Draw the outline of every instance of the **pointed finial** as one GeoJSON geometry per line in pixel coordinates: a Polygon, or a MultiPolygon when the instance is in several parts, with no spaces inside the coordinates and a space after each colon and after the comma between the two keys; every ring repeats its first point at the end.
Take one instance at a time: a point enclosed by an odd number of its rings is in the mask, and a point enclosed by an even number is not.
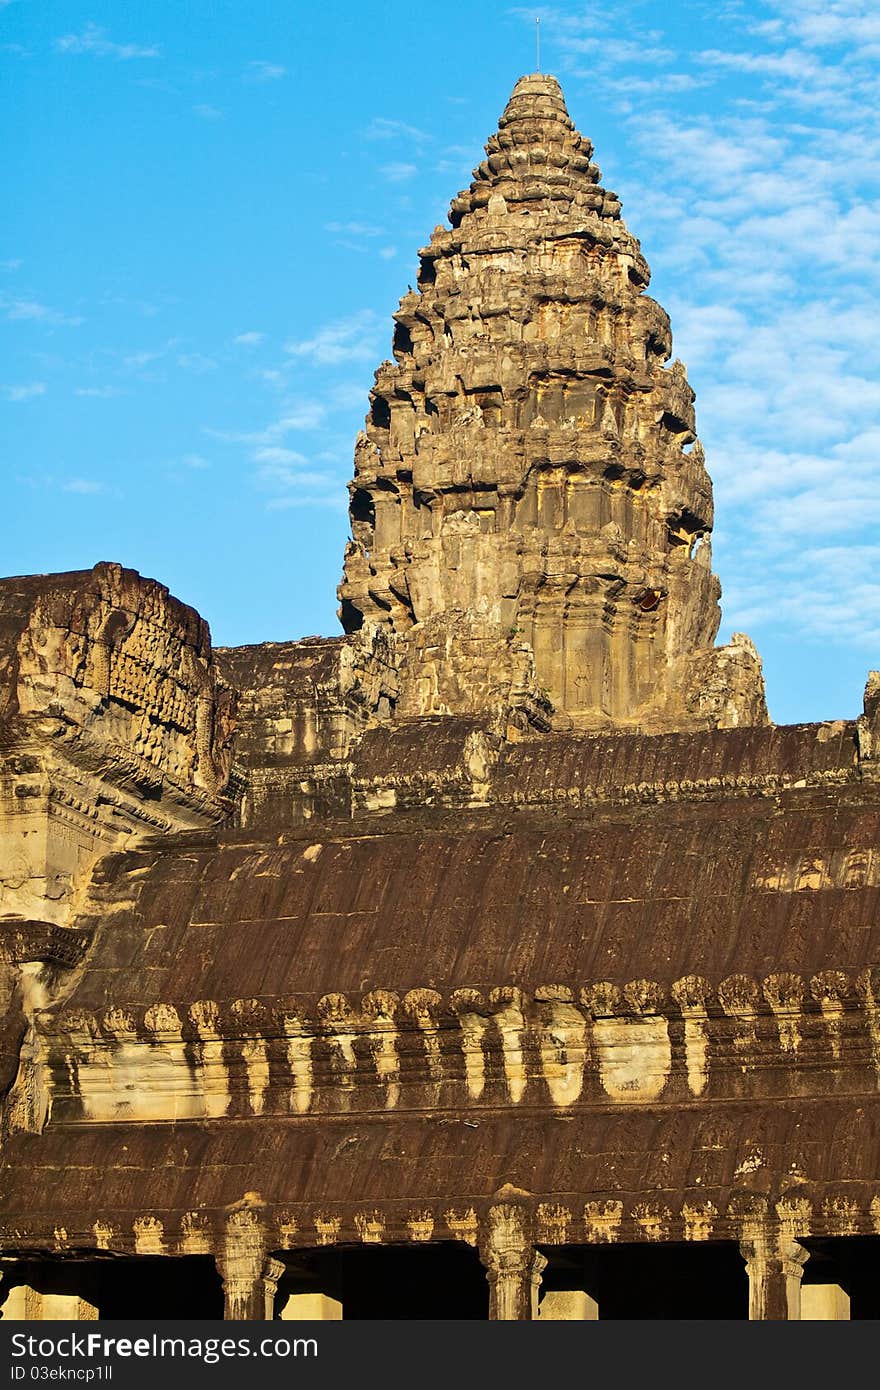
{"type": "Polygon", "coordinates": [[[536,72],[540,72],[540,18],[536,16],[535,22],[536,26],[536,72]]]}

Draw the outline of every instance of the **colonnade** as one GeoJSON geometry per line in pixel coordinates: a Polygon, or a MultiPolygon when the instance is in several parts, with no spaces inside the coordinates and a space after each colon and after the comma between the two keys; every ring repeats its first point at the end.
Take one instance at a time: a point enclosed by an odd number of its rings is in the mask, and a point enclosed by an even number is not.
{"type": "Polygon", "coordinates": [[[855,1271],[872,1286],[854,1316],[877,1316],[880,1237],[861,1239],[860,1264],[819,1257],[804,1282],[812,1251],[796,1238],[755,1232],[739,1242],[657,1245],[539,1247],[532,1242],[527,1222],[518,1207],[496,1207],[475,1252],[459,1244],[379,1247],[381,1267],[370,1263],[371,1252],[350,1246],[318,1251],[252,1252],[246,1259],[170,1257],[155,1261],[145,1280],[140,1258],[0,1260],[0,1318],[21,1321],[211,1317],[238,1320],[333,1321],[346,1317],[486,1317],[490,1320],[583,1321],[626,1317],[630,1290],[634,1317],[658,1316],[656,1309],[646,1312],[652,1289],[662,1286],[664,1317],[769,1320],[844,1320],[850,1318],[850,1296],[843,1284],[859,1283],[839,1271],[855,1271]],[[108,1287],[119,1287],[130,1276],[130,1295],[107,1302],[108,1287]],[[419,1279],[416,1268],[426,1272],[413,1310],[413,1286],[419,1279]],[[158,1305],[149,1298],[151,1280],[164,1292],[158,1305]],[[460,1295],[454,1306],[445,1295],[451,1285],[460,1295]],[[371,1289],[372,1304],[364,1304],[363,1288],[371,1289]]]}

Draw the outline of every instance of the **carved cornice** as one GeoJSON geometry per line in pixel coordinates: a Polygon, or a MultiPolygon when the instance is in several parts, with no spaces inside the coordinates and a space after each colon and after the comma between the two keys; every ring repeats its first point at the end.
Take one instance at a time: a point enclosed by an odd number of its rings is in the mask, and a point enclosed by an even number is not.
{"type": "MultiPolygon", "coordinates": [[[[338,1028],[367,1031],[385,1021],[405,1030],[456,1023],[464,1013],[488,1019],[509,1005],[529,1014],[544,1005],[563,1004],[573,1007],[587,1020],[660,1017],[670,1021],[692,1018],[696,1010],[711,1018],[737,1018],[745,1014],[770,1020],[786,1009],[819,1016],[828,1005],[846,1013],[880,1006],[880,966],[868,967],[858,972],[829,969],[807,976],[788,971],[773,972],[763,977],[734,973],[714,983],[699,975],[686,975],[669,984],[642,978],[620,984],[602,979],[585,984],[549,983],[524,988],[508,985],[463,987],[444,994],[432,988],[415,988],[402,993],[386,988],[375,988],[359,997],[333,992],[318,996],[272,996],[211,1002],[209,1006],[217,1033],[224,1037],[285,1036],[290,1026],[312,1029],[317,1036],[338,1028]]],[[[162,1009],[181,1006],[161,1003],[145,1007],[126,1003],[99,1014],[86,1010],[63,1011],[46,1017],[46,1031],[63,1032],[70,1023],[81,1029],[85,1019],[96,1034],[103,1030],[107,1019],[128,1018],[132,1029],[162,1009]]],[[[183,1007],[192,1020],[184,1032],[198,1038],[198,1018],[207,1006],[203,1000],[183,1007]]]]}
{"type": "MultiPolygon", "coordinates": [[[[522,1228],[522,1237],[541,1245],[605,1246],[622,1242],[651,1243],[729,1240],[776,1249],[810,1237],[880,1235],[880,1186],[876,1181],[847,1185],[804,1184],[795,1195],[725,1189],[669,1191],[659,1195],[563,1194],[551,1197],[523,1191],[514,1205],[504,1204],[522,1228]]],[[[418,1244],[456,1240],[478,1249],[489,1264],[500,1209],[497,1196],[462,1195],[458,1200],[395,1200],[331,1203],[262,1201],[248,1232],[253,1242],[255,1271],[265,1251],[283,1252],[345,1245],[418,1244]]],[[[225,1254],[228,1243],[228,1209],[172,1210],[162,1210],[81,1212],[65,1211],[63,1228],[46,1215],[17,1215],[0,1223],[0,1251],[5,1259],[30,1253],[161,1254],[225,1254]]]]}
{"type": "Polygon", "coordinates": [[[91,934],[83,931],[76,931],[47,922],[14,918],[0,918],[0,960],[7,963],[18,964],[39,961],[72,968],[81,961],[91,941],[91,934]]]}

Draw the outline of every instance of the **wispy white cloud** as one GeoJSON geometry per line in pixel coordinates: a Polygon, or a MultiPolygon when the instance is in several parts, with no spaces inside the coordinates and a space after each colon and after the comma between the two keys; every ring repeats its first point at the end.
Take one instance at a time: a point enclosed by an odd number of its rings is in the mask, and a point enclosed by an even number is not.
{"type": "Polygon", "coordinates": [[[121,294],[104,295],[101,300],[101,304],[110,304],[134,311],[145,318],[154,318],[159,314],[164,305],[148,300],[121,294]]]}
{"type": "Polygon", "coordinates": [[[321,366],[332,366],[347,362],[360,361],[371,361],[375,356],[380,330],[378,316],[371,310],[362,310],[342,319],[333,321],[322,328],[311,338],[291,341],[285,344],[285,352],[293,357],[310,360],[321,366]]]}
{"type": "Polygon", "coordinates": [[[641,77],[631,74],[617,78],[608,76],[603,79],[603,90],[620,94],[628,98],[661,95],[667,98],[676,94],[696,91],[709,85],[711,79],[697,76],[691,73],[671,73],[665,71],[654,77],[641,77]]]}
{"type": "Polygon", "coordinates": [[[746,622],[753,630],[812,638],[834,646],[850,644],[875,654],[880,646],[880,547],[874,544],[822,545],[799,545],[783,542],[771,574],[760,570],[760,551],[748,547],[745,562],[734,583],[726,587],[727,606],[736,605],[737,618],[746,622]]]}
{"type": "Polygon", "coordinates": [[[269,82],[279,80],[286,75],[286,69],[283,65],[263,60],[255,60],[248,63],[244,75],[246,81],[257,83],[269,82]]]}
{"type": "Polygon", "coordinates": [[[216,370],[217,362],[203,354],[196,352],[179,354],[177,358],[177,365],[183,369],[199,375],[216,370]]]}
{"type": "Polygon", "coordinates": [[[91,54],[98,57],[110,57],[120,60],[155,58],[160,56],[161,51],[158,45],[151,44],[121,43],[110,40],[103,29],[90,22],[80,33],[71,33],[61,36],[55,40],[55,47],[60,52],[74,54],[91,54]]]}
{"type": "Polygon", "coordinates": [[[145,350],[127,355],[123,358],[123,364],[126,368],[138,370],[162,359],[166,354],[166,349],[145,350]]]}
{"type": "Polygon", "coordinates": [[[93,495],[101,493],[105,491],[105,487],[102,483],[92,480],[81,478],[75,478],[62,483],[62,491],[73,494],[88,495],[93,495]]]}
{"type": "Polygon", "coordinates": [[[816,80],[822,72],[822,64],[812,56],[797,48],[793,48],[781,53],[735,52],[720,50],[705,50],[698,54],[698,60],[711,66],[720,67],[743,73],[755,73],[776,78],[784,77],[804,81],[816,80]]]}
{"type": "Polygon", "coordinates": [[[23,402],[44,395],[47,389],[46,383],[41,381],[24,384],[5,385],[0,388],[5,399],[11,402],[23,402]]]}
{"type": "Polygon", "coordinates": [[[779,169],[783,164],[789,148],[783,132],[763,121],[745,118],[717,120],[713,115],[704,114],[685,121],[665,112],[650,112],[632,122],[634,136],[654,161],[658,148],[663,150],[664,163],[689,188],[695,184],[704,190],[729,191],[732,180],[754,169],[779,169]]]}
{"type": "MultiPolygon", "coordinates": [[[[302,506],[325,506],[344,511],[347,505],[344,473],[335,474],[326,467],[316,468],[315,463],[338,467],[338,455],[324,445],[310,448],[309,455],[289,444],[289,436],[300,433],[309,434],[319,432],[318,439],[327,440],[327,406],[313,401],[304,401],[288,406],[284,413],[261,429],[252,431],[205,429],[208,435],[225,443],[246,446],[245,462],[252,467],[255,486],[269,495],[266,505],[270,511],[302,506]]],[[[341,405],[340,386],[326,392],[325,400],[336,409],[341,405]]]]}
{"type": "Polygon", "coordinates": [[[290,433],[314,430],[322,424],[326,416],[326,408],[316,401],[305,401],[287,409],[284,414],[259,431],[242,431],[205,427],[205,434],[226,443],[236,443],[257,446],[279,446],[290,433]]]}
{"type": "Polygon", "coordinates": [[[74,394],[79,397],[85,397],[103,399],[107,399],[119,396],[121,393],[120,389],[111,385],[105,385],[93,387],[81,387],[75,389],[74,394]]]}
{"type": "Polygon", "coordinates": [[[325,230],[332,233],[361,238],[373,238],[381,236],[384,232],[382,227],[357,221],[341,222],[336,221],[325,224],[325,230]]]}
{"type": "Polygon", "coordinates": [[[264,333],[257,331],[249,331],[236,335],[232,340],[234,344],[242,346],[251,347],[257,346],[263,342],[265,337],[264,333]]]}
{"type": "Polygon", "coordinates": [[[862,48],[867,44],[880,43],[880,15],[873,0],[775,0],[770,0],[771,8],[777,12],[777,18],[766,23],[761,31],[769,38],[793,36],[808,47],[819,48],[845,45],[862,48]]]}
{"type": "Polygon", "coordinates": [[[267,510],[272,511],[317,507],[340,512],[346,512],[348,505],[347,497],[335,480],[317,474],[309,487],[317,487],[323,484],[325,491],[299,491],[280,497],[274,498],[267,503],[267,510]]]}
{"type": "Polygon", "coordinates": [[[36,300],[20,297],[15,297],[0,293],[0,307],[9,321],[38,322],[48,326],[80,326],[84,321],[83,316],[66,314],[36,300]]]}
{"type": "Polygon", "coordinates": [[[193,106],[192,111],[201,119],[210,122],[222,121],[224,114],[222,110],[213,105],[205,103],[200,103],[193,106]]]}
{"type": "Polygon", "coordinates": [[[365,138],[372,140],[382,140],[403,139],[412,141],[418,144],[428,144],[432,138],[427,132],[399,120],[377,117],[372,119],[364,132],[365,138]]]}
{"type": "MultiPolygon", "coordinates": [[[[366,411],[368,404],[369,381],[363,379],[358,380],[342,381],[331,387],[328,393],[328,398],[334,407],[346,410],[357,408],[366,411]]],[[[348,446],[350,441],[346,441],[346,453],[350,452],[348,446]]]]}
{"type": "Polygon", "coordinates": [[[394,161],[379,167],[380,174],[389,182],[397,183],[406,181],[414,177],[418,172],[418,167],[414,164],[401,161],[394,161]]]}
{"type": "Polygon", "coordinates": [[[275,511],[306,507],[319,507],[342,511],[346,510],[348,499],[344,486],[340,486],[340,480],[324,470],[270,464],[260,468],[257,477],[258,485],[264,490],[273,494],[266,504],[267,510],[275,511]]]}
{"type": "Polygon", "coordinates": [[[581,37],[563,31],[558,39],[559,47],[570,53],[598,56],[604,66],[620,67],[631,64],[667,64],[677,57],[676,52],[671,47],[641,42],[637,40],[613,39],[606,35],[581,37]]]}
{"type": "Polygon", "coordinates": [[[279,446],[265,446],[256,450],[253,457],[256,462],[266,465],[289,467],[293,465],[303,464],[307,462],[306,457],[297,451],[279,446]]]}

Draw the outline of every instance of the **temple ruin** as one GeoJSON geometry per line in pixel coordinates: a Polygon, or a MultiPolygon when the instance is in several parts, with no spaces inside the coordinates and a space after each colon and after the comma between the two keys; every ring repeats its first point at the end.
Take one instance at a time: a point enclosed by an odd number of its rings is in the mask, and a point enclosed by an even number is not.
{"type": "Polygon", "coordinates": [[[684,366],[673,360],[669,318],[647,292],[649,269],[550,75],[518,81],[480,166],[420,255],[419,281],[394,314],[392,358],[379,366],[355,454],[337,636],[213,650],[205,621],[157,582],[105,561],[88,571],[0,580],[0,1070],[0,1317],[9,1318],[839,1319],[880,1317],[880,673],[869,674],[861,718],[779,728],[768,721],[759,656],[745,635],[717,648],[720,587],[711,567],[712,495],[684,366]]]}

